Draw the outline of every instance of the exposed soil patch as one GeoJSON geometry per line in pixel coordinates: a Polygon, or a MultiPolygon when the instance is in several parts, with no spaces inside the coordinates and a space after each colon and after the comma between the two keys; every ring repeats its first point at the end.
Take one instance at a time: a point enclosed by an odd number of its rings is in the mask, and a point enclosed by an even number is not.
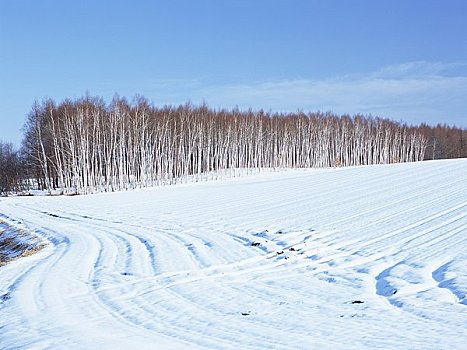
{"type": "Polygon", "coordinates": [[[0,267],[5,265],[10,262],[19,258],[31,255],[41,250],[46,245],[42,239],[23,230],[11,226],[1,219],[0,220],[0,267]]]}

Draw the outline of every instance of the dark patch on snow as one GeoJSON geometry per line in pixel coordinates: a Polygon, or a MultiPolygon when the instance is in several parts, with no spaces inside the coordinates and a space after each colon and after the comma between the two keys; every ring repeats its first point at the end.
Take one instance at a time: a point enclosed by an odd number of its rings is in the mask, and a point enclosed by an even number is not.
{"type": "Polygon", "coordinates": [[[8,292],[0,296],[0,301],[4,302],[10,299],[11,299],[11,297],[10,292],[9,294],[8,292]]]}
{"type": "Polygon", "coordinates": [[[189,244],[185,246],[187,247],[191,254],[195,255],[197,254],[196,249],[193,244],[189,244]]]}
{"type": "MultiPolygon", "coordinates": [[[[257,247],[265,252],[268,252],[267,247],[262,246],[261,243],[261,242],[254,240],[256,241],[253,241],[247,238],[239,236],[234,235],[235,239],[241,241],[245,246],[256,247],[257,247]]],[[[254,234],[255,236],[257,235],[255,234],[254,234]]],[[[267,241],[268,240],[264,241],[267,242],[267,241]]]]}
{"type": "Polygon", "coordinates": [[[353,304],[363,304],[364,302],[365,301],[358,300],[354,300],[350,303],[353,304]]]}

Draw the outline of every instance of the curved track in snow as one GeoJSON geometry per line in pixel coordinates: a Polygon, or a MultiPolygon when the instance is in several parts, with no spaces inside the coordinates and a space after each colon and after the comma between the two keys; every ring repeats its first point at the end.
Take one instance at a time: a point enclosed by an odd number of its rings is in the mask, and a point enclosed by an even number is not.
{"type": "Polygon", "coordinates": [[[463,348],[467,325],[467,159],[323,170],[293,170],[221,181],[89,196],[16,198],[0,199],[0,215],[9,225],[30,230],[52,241],[43,251],[0,268],[0,348],[56,348],[117,349],[190,348],[247,349],[270,348],[463,348]]]}

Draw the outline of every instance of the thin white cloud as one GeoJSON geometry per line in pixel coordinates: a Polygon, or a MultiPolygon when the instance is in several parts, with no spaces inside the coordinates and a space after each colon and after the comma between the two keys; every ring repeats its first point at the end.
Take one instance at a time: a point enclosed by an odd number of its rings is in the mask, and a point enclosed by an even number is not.
{"type": "Polygon", "coordinates": [[[242,109],[261,109],[286,112],[294,112],[298,110],[311,111],[330,111],[340,114],[370,114],[396,120],[402,120],[410,124],[417,124],[424,122],[431,124],[442,123],[455,124],[462,127],[467,127],[467,62],[447,63],[418,61],[383,67],[377,71],[361,75],[352,75],[323,79],[306,79],[280,80],[239,84],[224,84],[208,83],[202,79],[148,79],[141,81],[122,84],[122,89],[117,89],[123,96],[130,96],[135,93],[141,93],[157,104],[182,104],[190,100],[196,104],[205,102],[212,108],[232,108],[237,106],[242,109]],[[138,91],[132,91],[130,87],[137,87],[138,91]]]}
{"type": "Polygon", "coordinates": [[[386,78],[399,79],[416,78],[421,79],[429,77],[450,76],[467,76],[467,63],[459,62],[452,63],[419,61],[414,61],[400,64],[387,66],[376,72],[372,76],[376,78],[386,78]]]}
{"type": "Polygon", "coordinates": [[[433,123],[444,122],[461,126],[467,126],[467,83],[466,64],[458,63],[453,64],[422,62],[412,62],[399,65],[385,67],[378,71],[364,76],[352,76],[315,80],[308,79],[273,81],[251,84],[240,84],[205,87],[197,90],[190,96],[194,100],[206,100],[211,107],[234,107],[259,109],[263,108],[278,111],[294,111],[298,110],[313,111],[317,110],[353,114],[361,113],[390,118],[416,124],[423,122],[433,123]]]}

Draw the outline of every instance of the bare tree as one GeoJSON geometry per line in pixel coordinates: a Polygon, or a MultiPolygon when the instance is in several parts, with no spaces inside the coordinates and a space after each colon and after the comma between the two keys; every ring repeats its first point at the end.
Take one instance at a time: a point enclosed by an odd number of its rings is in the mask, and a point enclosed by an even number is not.
{"type": "MultiPolygon", "coordinates": [[[[57,187],[64,193],[89,193],[97,191],[111,191],[150,186],[216,178],[227,172],[231,177],[246,169],[328,167],[418,161],[424,159],[428,132],[384,119],[361,116],[337,116],[330,113],[304,113],[286,114],[233,110],[211,110],[205,104],[198,107],[188,104],[177,107],[167,106],[160,108],[154,107],[145,97],[137,96],[131,103],[117,95],[108,106],[101,99],[87,95],[74,101],[66,100],[58,105],[51,100],[35,103],[25,125],[25,140],[23,144],[31,169],[36,169],[38,182],[50,192],[57,187]]],[[[465,146],[465,135],[461,133],[460,138],[465,146]]]]}

